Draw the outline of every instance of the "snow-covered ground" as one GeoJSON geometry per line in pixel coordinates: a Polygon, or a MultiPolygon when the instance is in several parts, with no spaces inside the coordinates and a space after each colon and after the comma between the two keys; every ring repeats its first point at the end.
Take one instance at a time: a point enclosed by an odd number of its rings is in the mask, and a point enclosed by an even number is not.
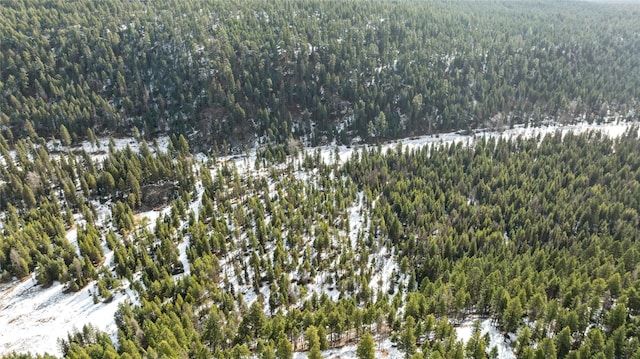
{"type": "MultiPolygon", "coordinates": [[[[114,317],[119,305],[127,301],[136,303],[137,299],[126,280],[121,281],[121,288],[113,291],[113,299],[110,303],[94,302],[93,294],[97,293],[96,282],[92,282],[76,293],[67,293],[64,286],[58,282],[47,288],[37,285],[34,275],[22,282],[16,281],[0,286],[0,351],[0,356],[14,351],[41,354],[47,353],[57,355],[61,355],[58,340],[66,337],[68,333],[74,330],[81,330],[83,326],[89,324],[109,334],[115,343],[117,336],[117,329],[114,317]]],[[[100,138],[98,146],[85,141],[78,146],[71,147],[71,151],[84,150],[89,153],[94,161],[102,161],[108,154],[110,138],[100,138]]],[[[110,203],[102,204],[96,201],[91,201],[97,213],[95,219],[98,224],[106,224],[110,215],[110,203]]],[[[135,152],[139,151],[141,143],[132,138],[113,139],[114,148],[119,151],[128,147],[135,152]]],[[[84,220],[77,214],[74,218],[76,225],[67,232],[66,238],[75,247],[78,254],[77,234],[78,228],[83,226],[84,220]]],[[[169,212],[169,207],[159,211],[150,211],[138,214],[142,218],[147,218],[150,226],[154,225],[157,217],[169,212]]],[[[168,137],[162,137],[156,140],[158,149],[163,152],[167,150],[169,141],[168,137]]],[[[51,152],[67,152],[66,147],[51,141],[47,145],[51,152]]],[[[103,244],[106,265],[110,264],[114,253],[103,244]]],[[[148,143],[150,150],[155,153],[154,143],[148,143]]]]}
{"type": "Polygon", "coordinates": [[[58,343],[58,338],[66,338],[67,332],[77,329],[81,330],[84,325],[90,324],[101,330],[111,334],[113,341],[117,330],[114,319],[114,315],[119,305],[127,300],[133,300],[133,292],[127,289],[123,292],[115,292],[113,301],[107,304],[102,303],[94,304],[93,293],[97,292],[94,281],[77,293],[65,293],[63,284],[56,283],[47,289],[37,285],[34,277],[2,289],[0,297],[0,355],[9,353],[13,351],[22,352],[60,354],[58,343]]]}
{"type": "MultiPolygon", "coordinates": [[[[539,135],[543,137],[550,134],[552,135],[559,131],[564,135],[569,132],[577,134],[583,133],[589,131],[601,132],[611,138],[616,138],[620,136],[633,125],[638,125],[638,122],[622,122],[618,123],[590,124],[586,122],[569,125],[561,125],[557,124],[541,127],[526,127],[523,125],[518,125],[511,129],[507,129],[503,131],[485,131],[479,130],[472,134],[463,134],[456,132],[446,133],[409,138],[385,143],[380,145],[381,149],[383,153],[390,149],[395,149],[401,142],[403,150],[414,149],[419,149],[429,145],[449,145],[453,143],[473,144],[477,139],[496,137],[494,138],[514,139],[520,136],[524,138],[532,138],[539,135]]],[[[339,163],[343,163],[350,159],[354,152],[364,148],[377,147],[377,145],[363,145],[361,146],[338,146],[339,163]]],[[[323,146],[318,148],[325,163],[333,163],[336,151],[335,146],[323,146]]]]}
{"type": "Polygon", "coordinates": [[[480,326],[481,336],[488,334],[490,338],[490,342],[486,349],[489,350],[495,346],[498,350],[498,359],[515,359],[516,357],[511,346],[511,341],[515,339],[515,334],[509,335],[509,339],[505,338],[505,336],[495,325],[489,318],[480,318],[476,316],[472,316],[464,321],[463,323],[455,328],[457,337],[460,340],[465,344],[470,340],[473,334],[474,325],[477,320],[480,320],[480,326]]]}
{"type": "MultiPolygon", "coordinates": [[[[48,354],[61,355],[58,340],[66,337],[69,332],[82,329],[83,325],[91,325],[109,334],[115,343],[118,335],[114,317],[119,305],[126,301],[138,303],[137,295],[130,289],[128,280],[122,280],[119,288],[112,291],[113,299],[110,303],[94,302],[94,294],[98,293],[95,280],[77,292],[65,292],[66,287],[58,282],[47,288],[38,285],[33,273],[29,278],[23,281],[16,281],[0,286],[0,328],[0,356],[12,352],[30,352],[34,354],[48,354]]],[[[76,225],[67,231],[66,237],[80,255],[77,240],[78,228],[84,227],[84,221],[80,216],[75,216],[76,225]]],[[[93,202],[96,209],[96,223],[104,224],[108,220],[110,203],[101,204],[93,202]]],[[[105,254],[105,264],[110,265],[114,254],[103,241],[103,250],[105,254]]]]}
{"type": "MultiPolygon", "coordinates": [[[[397,349],[397,347],[388,338],[378,342],[376,339],[375,344],[376,353],[375,357],[380,358],[397,359],[404,358],[405,354],[397,349]]],[[[339,348],[331,349],[322,352],[322,357],[326,359],[345,359],[356,358],[357,343],[339,348]]],[[[295,352],[293,358],[296,359],[305,359],[308,357],[307,352],[295,352]]]]}
{"type": "MultiPolygon", "coordinates": [[[[110,142],[113,141],[113,146],[116,151],[122,150],[128,147],[134,152],[139,152],[142,142],[137,140],[132,137],[128,138],[112,138],[104,137],[97,139],[97,143],[91,143],[86,140],[79,144],[70,146],[72,152],[85,151],[90,155],[94,161],[102,162],[108,155],[110,142]]],[[[47,141],[47,147],[50,153],[63,152],[67,152],[68,149],[57,141],[47,141]]],[[[166,136],[162,136],[155,140],[160,151],[165,152],[167,151],[170,139],[166,136]]],[[[155,153],[154,141],[150,142],[146,142],[151,152],[155,153]]]]}
{"type": "MultiPolygon", "coordinates": [[[[119,304],[127,300],[136,301],[130,289],[114,293],[114,300],[107,304],[93,302],[92,293],[96,291],[94,281],[77,293],[64,293],[62,285],[57,283],[47,289],[36,285],[34,278],[23,281],[0,285],[0,355],[14,351],[23,352],[60,354],[57,342],[58,338],[65,338],[68,332],[89,323],[108,333],[115,339],[116,330],[114,314],[119,304]]],[[[449,144],[455,142],[471,144],[478,138],[491,136],[508,138],[541,136],[556,133],[559,129],[563,134],[570,131],[581,133],[590,130],[600,131],[611,137],[618,137],[634,123],[580,124],[565,126],[556,125],[536,128],[522,126],[500,132],[487,132],[471,135],[451,133],[413,138],[381,145],[383,151],[396,148],[400,141],[405,149],[416,149],[432,144],[449,144]]],[[[380,285],[384,291],[388,288],[392,273],[398,266],[383,246],[374,256],[378,269],[371,282],[372,287],[380,285]]],[[[502,340],[504,336],[491,326],[490,321],[484,320],[481,329],[489,333],[492,339],[490,347],[497,344],[501,358],[514,358],[512,350],[502,340]]],[[[219,160],[218,165],[225,162],[236,166],[240,175],[250,171],[255,164],[256,152],[251,150],[248,158],[241,156],[230,156],[219,160]]],[[[363,230],[360,210],[362,205],[360,197],[349,214],[350,220],[349,236],[352,242],[358,231],[363,230]]],[[[97,160],[108,151],[109,139],[101,139],[100,148],[86,142],[81,145],[97,160]]],[[[355,358],[355,345],[325,352],[324,356],[330,358],[355,358]]],[[[386,340],[381,343],[379,357],[399,358],[404,356],[386,340]]],[[[342,163],[349,159],[354,152],[365,146],[353,147],[338,146],[338,161],[342,163]]],[[[325,146],[317,149],[326,163],[333,163],[336,146],[325,146]]],[[[117,139],[113,141],[117,150],[129,145],[134,152],[139,148],[137,141],[130,139],[117,139]]],[[[474,318],[457,328],[459,338],[470,338],[474,318]]],[[[148,218],[148,224],[153,226],[156,218],[169,209],[150,211],[138,215],[148,218]]],[[[179,245],[180,258],[185,264],[185,270],[189,271],[185,253],[188,243],[184,242],[179,245]]],[[[102,223],[108,216],[108,207],[97,208],[99,213],[97,220],[102,223]]],[[[165,151],[169,140],[165,137],[158,140],[160,151],[165,151]]],[[[66,237],[73,242],[77,233],[71,230],[66,237]]],[[[297,353],[295,357],[301,359],[307,356],[303,353],[297,353]]],[[[197,197],[198,203],[202,193],[199,187],[197,197]]],[[[316,150],[308,149],[310,155],[316,150]]],[[[200,163],[205,161],[199,155],[200,163]]],[[[191,206],[195,213],[198,208],[191,206]]],[[[109,262],[109,253],[105,253],[109,262]]]]}
{"type": "MultiPolygon", "coordinates": [[[[461,143],[470,145],[480,138],[494,138],[514,139],[519,137],[530,138],[538,136],[543,137],[550,134],[552,135],[559,131],[564,135],[569,132],[578,134],[590,131],[601,132],[611,138],[617,138],[632,126],[638,126],[640,122],[626,122],[590,123],[584,121],[569,125],[553,124],[537,127],[518,125],[502,131],[478,130],[470,134],[463,134],[459,132],[453,132],[413,137],[379,144],[383,153],[391,149],[395,149],[401,142],[403,150],[410,149],[419,149],[433,144],[438,146],[456,143],[461,143]]],[[[321,158],[327,165],[336,162],[343,163],[350,159],[354,153],[366,148],[375,148],[379,145],[366,144],[351,146],[339,145],[329,145],[306,149],[306,153],[313,157],[318,150],[321,158]]],[[[256,149],[252,148],[247,155],[232,155],[221,157],[218,163],[224,163],[235,166],[240,175],[250,172],[254,165],[257,157],[256,149]]],[[[300,151],[298,160],[302,160],[305,151],[300,151]]],[[[201,163],[203,157],[199,155],[201,163]]]]}
{"type": "Polygon", "coordinates": [[[374,265],[375,271],[370,284],[371,289],[375,291],[380,290],[383,294],[389,292],[394,275],[398,270],[398,264],[388,251],[388,249],[385,245],[374,257],[375,262],[374,265]]]}

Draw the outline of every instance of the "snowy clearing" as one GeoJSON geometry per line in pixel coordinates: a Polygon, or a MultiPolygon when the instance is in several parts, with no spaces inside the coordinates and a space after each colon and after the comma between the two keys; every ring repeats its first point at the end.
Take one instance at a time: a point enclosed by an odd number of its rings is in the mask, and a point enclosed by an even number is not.
{"type": "Polygon", "coordinates": [[[120,304],[128,300],[133,301],[133,292],[129,290],[114,292],[114,299],[109,303],[102,303],[94,304],[93,293],[97,291],[94,281],[77,293],[65,293],[63,285],[57,282],[47,289],[36,284],[35,278],[32,277],[3,290],[0,299],[0,325],[3,329],[0,333],[0,353],[5,354],[14,351],[21,352],[61,354],[58,344],[58,338],[66,338],[67,332],[77,329],[81,329],[85,325],[90,324],[110,334],[114,341],[117,330],[114,319],[114,315],[120,304]]]}

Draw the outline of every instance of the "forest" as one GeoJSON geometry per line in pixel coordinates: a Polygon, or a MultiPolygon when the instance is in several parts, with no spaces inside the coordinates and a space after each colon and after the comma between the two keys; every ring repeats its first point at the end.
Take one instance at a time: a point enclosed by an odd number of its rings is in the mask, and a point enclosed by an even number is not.
{"type": "Polygon", "coordinates": [[[539,123],[550,120],[570,122],[577,118],[598,122],[611,116],[630,118],[638,109],[640,70],[640,35],[637,28],[638,4],[616,5],[581,2],[479,2],[353,1],[346,2],[265,0],[234,1],[156,0],[138,1],[102,0],[82,1],[4,0],[0,17],[0,124],[7,140],[26,136],[25,120],[30,120],[37,135],[50,139],[65,125],[74,143],[85,138],[88,128],[100,135],[131,135],[134,126],[149,140],[160,134],[184,135],[197,151],[239,150],[257,143],[286,143],[291,136],[308,144],[367,142],[447,131],[506,127],[520,123],[539,123]]]}
{"type": "MultiPolygon", "coordinates": [[[[371,1],[329,2],[325,1],[65,0],[0,1],[0,317],[15,309],[3,304],[13,288],[32,284],[29,295],[59,286],[64,297],[87,292],[94,309],[118,302],[113,332],[92,324],[59,333],[56,352],[0,352],[2,358],[321,358],[331,349],[352,347],[358,359],[389,356],[389,350],[407,359],[499,358],[499,349],[481,329],[487,319],[515,358],[640,358],[640,142],[637,101],[640,96],[640,6],[573,2],[371,1]],[[500,136],[508,128],[531,129],[575,123],[625,125],[626,131],[618,137],[596,131],[500,136]],[[420,136],[431,141],[414,148],[401,143],[420,136]],[[458,132],[469,140],[446,142],[439,137],[458,132]],[[460,336],[460,327],[475,319],[469,339],[460,336]]],[[[2,335],[11,335],[11,322],[2,335]]]]}
{"type": "MultiPolygon", "coordinates": [[[[637,358],[640,354],[640,292],[638,235],[640,196],[639,128],[633,127],[615,141],[599,132],[514,138],[479,137],[474,144],[434,144],[410,151],[399,143],[386,152],[379,146],[361,148],[342,165],[335,154],[326,162],[316,149],[270,162],[260,155],[240,168],[223,160],[193,157],[184,138],[169,138],[165,150],[157,143],[149,147],[143,138],[137,151],[112,144],[99,161],[85,152],[77,155],[58,144],[59,153],[49,154],[44,138],[23,140],[3,158],[7,168],[31,168],[31,173],[17,175],[12,203],[5,209],[0,245],[0,263],[5,281],[32,273],[43,288],[59,280],[71,293],[95,281],[94,303],[107,303],[127,288],[134,290],[138,300],[125,302],[116,312],[117,340],[89,325],[60,340],[61,355],[68,358],[196,357],[201,358],[291,358],[295,351],[305,351],[310,358],[320,358],[322,350],[358,341],[359,357],[371,358],[381,338],[389,338],[409,358],[486,358],[498,356],[478,329],[465,344],[457,338],[455,326],[470,315],[490,318],[501,331],[513,337],[512,347],[517,358],[637,358]],[[158,178],[174,178],[163,194],[170,211],[150,225],[135,215],[151,199],[137,194],[142,186],[157,184],[158,178]],[[50,192],[31,191],[31,185],[41,179],[40,170],[58,174],[50,192]],[[78,230],[77,243],[70,243],[65,235],[74,225],[78,230]],[[180,259],[180,243],[185,243],[186,266],[180,259]],[[91,181],[92,168],[100,168],[98,179],[91,181]],[[105,206],[110,213],[96,216],[105,206]],[[71,190],[68,183],[81,183],[71,190]]],[[[7,358],[30,358],[30,354],[14,353],[7,358]]]]}

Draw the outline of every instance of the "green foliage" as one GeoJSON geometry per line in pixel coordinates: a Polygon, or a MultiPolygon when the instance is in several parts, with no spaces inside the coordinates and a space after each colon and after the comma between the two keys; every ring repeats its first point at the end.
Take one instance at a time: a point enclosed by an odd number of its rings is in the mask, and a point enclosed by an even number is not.
{"type": "MultiPolygon", "coordinates": [[[[398,247],[401,254],[400,271],[414,275],[421,293],[406,293],[405,315],[420,316],[430,312],[442,315],[459,315],[469,309],[492,315],[506,332],[517,332],[522,326],[522,317],[537,321],[531,331],[524,330],[516,348],[520,356],[531,357],[534,343],[537,357],[565,357],[582,345],[582,339],[590,324],[605,325],[607,332],[603,337],[590,333],[586,341],[596,340],[596,351],[622,353],[633,349],[624,341],[631,337],[618,328],[628,327],[629,310],[627,292],[636,299],[635,288],[625,278],[633,278],[626,265],[631,258],[621,258],[622,253],[637,251],[635,244],[639,188],[632,173],[638,173],[638,162],[628,156],[638,149],[637,130],[633,129],[616,142],[594,133],[529,139],[501,140],[480,140],[472,147],[450,145],[415,151],[397,149],[383,156],[378,149],[363,150],[357,158],[345,165],[345,171],[365,191],[372,191],[378,195],[372,215],[377,229],[393,238],[389,224],[399,218],[404,234],[399,237],[398,247]],[[543,340],[549,336],[557,339],[551,342],[543,340]]],[[[474,344],[467,355],[482,357],[486,352],[474,344]]]]}
{"type": "Polygon", "coordinates": [[[238,333],[239,343],[256,340],[264,335],[266,320],[263,307],[257,300],[250,306],[249,310],[245,315],[241,321],[238,333]]]}
{"type": "Polygon", "coordinates": [[[535,356],[536,359],[542,359],[544,358],[549,359],[553,359],[557,358],[555,345],[552,338],[543,338],[539,344],[538,348],[536,349],[535,356]]]}
{"type": "Polygon", "coordinates": [[[290,341],[285,337],[281,337],[278,341],[277,343],[276,352],[276,358],[281,359],[292,359],[293,357],[293,347],[290,341]]]}
{"type": "MultiPolygon", "coordinates": [[[[162,132],[189,134],[196,145],[207,148],[222,147],[252,138],[254,134],[288,146],[290,138],[307,135],[315,145],[335,137],[345,143],[355,136],[375,140],[413,134],[492,126],[500,128],[556,115],[563,122],[582,115],[590,121],[601,121],[610,113],[626,114],[637,108],[639,68],[634,55],[639,41],[635,33],[637,7],[606,4],[559,3],[545,4],[515,3],[354,1],[349,3],[316,1],[298,2],[253,0],[240,3],[230,1],[208,2],[185,1],[44,3],[33,0],[21,0],[3,8],[0,33],[2,40],[0,90],[1,123],[19,136],[36,132],[44,137],[59,136],[65,146],[92,132],[94,136],[106,132],[130,135],[131,127],[146,137],[162,132]],[[122,13],[135,20],[122,22],[122,13]]],[[[178,153],[188,147],[173,143],[178,153]]]]}
{"type": "Polygon", "coordinates": [[[486,340],[482,336],[480,330],[480,323],[476,322],[474,326],[473,332],[472,336],[467,343],[465,348],[466,358],[473,359],[483,359],[487,358],[486,347],[487,349],[487,344],[486,340]]]}
{"type": "Polygon", "coordinates": [[[359,359],[375,359],[375,344],[372,335],[369,333],[365,333],[360,339],[356,352],[356,357],[359,359]]]}
{"type": "Polygon", "coordinates": [[[524,313],[519,297],[514,297],[516,298],[509,299],[505,310],[503,314],[504,326],[504,330],[507,332],[514,332],[518,327],[524,313]]]}
{"type": "Polygon", "coordinates": [[[555,339],[557,343],[555,343],[557,350],[557,357],[561,359],[566,357],[569,353],[572,346],[571,329],[568,327],[564,327],[557,335],[555,339]]]}
{"type": "Polygon", "coordinates": [[[59,339],[59,346],[64,357],[75,358],[80,358],[84,357],[95,358],[99,357],[104,358],[110,358],[117,357],[117,354],[111,340],[107,334],[101,332],[95,328],[89,325],[85,325],[82,329],[74,332],[67,335],[67,339],[59,339]]]}
{"type": "Polygon", "coordinates": [[[405,357],[408,358],[415,353],[416,349],[416,341],[417,339],[415,333],[415,322],[414,317],[408,316],[404,324],[404,328],[400,335],[398,344],[398,348],[402,350],[406,353],[405,357]]]}
{"type": "Polygon", "coordinates": [[[316,326],[310,326],[305,332],[305,337],[307,341],[308,349],[308,359],[321,359],[322,357],[320,350],[320,340],[318,336],[318,332],[316,326]]]}
{"type": "MultiPolygon", "coordinates": [[[[122,304],[117,315],[118,353],[125,357],[293,357],[293,351],[308,350],[310,358],[322,356],[320,351],[361,337],[357,356],[371,357],[367,336],[393,334],[406,357],[481,358],[496,356],[478,329],[465,346],[455,340],[454,324],[472,314],[490,317],[504,331],[520,333],[514,350],[523,358],[630,357],[638,352],[638,321],[640,282],[636,279],[640,201],[640,146],[635,128],[615,141],[590,132],[580,135],[559,133],[530,139],[476,138],[473,146],[440,144],[414,151],[399,145],[385,154],[380,147],[359,150],[343,165],[335,158],[322,164],[319,152],[294,158],[285,156],[296,144],[269,144],[255,173],[247,160],[241,172],[232,161],[199,165],[202,192],[194,192],[197,180],[186,136],[172,135],[166,153],[143,142],[138,153],[128,148],[116,150],[113,143],[101,161],[93,161],[90,154],[60,151],[53,160],[39,138],[0,140],[0,153],[6,166],[0,171],[0,206],[4,211],[0,244],[0,266],[3,280],[35,273],[38,283],[47,286],[59,281],[75,292],[96,279],[95,302],[111,300],[124,282],[139,296],[139,305],[122,304]],[[148,224],[134,212],[155,205],[146,194],[157,190],[163,193],[159,206],[171,212],[148,224]],[[67,238],[76,215],[79,255],[67,238]],[[94,207],[96,202],[111,205],[111,215],[101,219],[94,207]],[[178,246],[185,248],[190,271],[186,274],[178,246]],[[102,266],[103,258],[113,258],[113,272],[102,266]],[[378,275],[391,266],[393,274],[378,275]]],[[[107,336],[90,328],[62,342],[68,357],[111,357],[117,355],[107,336]]],[[[235,61],[221,68],[216,79],[236,88],[215,101],[229,102],[235,122],[250,119],[251,111],[242,114],[239,94],[250,74],[235,73],[235,61]]],[[[375,120],[370,134],[380,138],[391,136],[398,116],[391,106],[379,109],[373,100],[368,110],[375,120]]],[[[411,98],[410,119],[420,120],[434,100],[407,87],[397,101],[411,98]]],[[[273,137],[289,130],[264,111],[273,137]]],[[[132,80],[115,76],[122,93],[134,93],[132,80]]],[[[382,65],[380,81],[397,81],[382,65]]],[[[466,68],[466,62],[455,57],[448,66],[466,68]]],[[[288,59],[302,70],[312,63],[288,59]]],[[[375,90],[380,102],[388,101],[382,89],[375,90]]],[[[69,141],[76,142],[76,131],[69,126],[69,141]]],[[[355,73],[352,85],[365,92],[355,73]]],[[[293,111],[283,104],[273,111],[293,111]]],[[[251,99],[258,104],[261,90],[251,99]]]]}

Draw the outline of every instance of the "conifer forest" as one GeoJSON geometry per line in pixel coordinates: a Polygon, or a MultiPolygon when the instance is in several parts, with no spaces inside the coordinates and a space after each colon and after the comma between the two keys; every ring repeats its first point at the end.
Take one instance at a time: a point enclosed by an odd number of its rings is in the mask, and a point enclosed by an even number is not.
{"type": "Polygon", "coordinates": [[[9,359],[232,358],[581,359],[640,358],[640,2],[380,0],[329,1],[315,0],[0,0],[0,357],[9,359]]]}

